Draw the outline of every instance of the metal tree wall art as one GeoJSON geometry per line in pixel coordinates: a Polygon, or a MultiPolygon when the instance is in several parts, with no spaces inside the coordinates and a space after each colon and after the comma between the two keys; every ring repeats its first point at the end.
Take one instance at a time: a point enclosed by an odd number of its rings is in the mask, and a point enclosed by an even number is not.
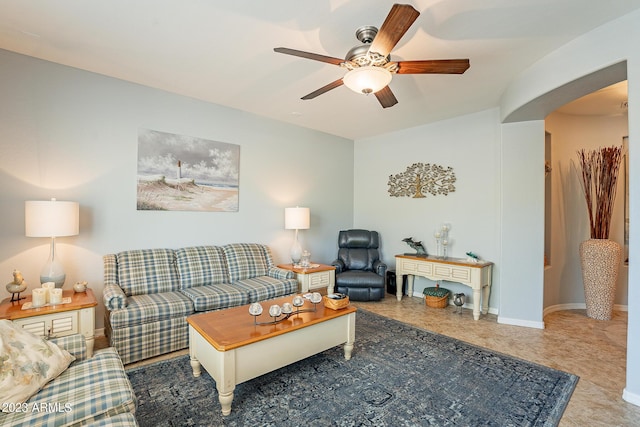
{"type": "Polygon", "coordinates": [[[428,192],[434,196],[439,194],[446,195],[455,191],[455,186],[456,178],[452,168],[428,163],[416,163],[407,167],[406,171],[402,173],[390,176],[388,183],[390,196],[395,197],[403,197],[424,198],[428,192]]]}

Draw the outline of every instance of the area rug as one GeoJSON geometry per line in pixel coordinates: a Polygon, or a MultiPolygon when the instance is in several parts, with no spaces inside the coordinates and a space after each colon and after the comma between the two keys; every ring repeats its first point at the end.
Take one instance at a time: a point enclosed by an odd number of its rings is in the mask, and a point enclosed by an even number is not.
{"type": "Polygon", "coordinates": [[[237,386],[230,416],[221,415],[215,383],[204,369],[201,378],[193,377],[188,355],[129,370],[128,374],[138,399],[136,417],[141,427],[153,426],[413,426],[554,426],[558,424],[578,380],[577,376],[508,356],[421,329],[359,309],[356,318],[356,340],[352,359],[346,362],[342,347],[337,347],[237,386]]]}

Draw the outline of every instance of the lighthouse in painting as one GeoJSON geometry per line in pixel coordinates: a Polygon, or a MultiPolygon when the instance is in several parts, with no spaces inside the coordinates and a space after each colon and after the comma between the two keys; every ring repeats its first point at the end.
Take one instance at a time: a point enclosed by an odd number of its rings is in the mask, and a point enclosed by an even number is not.
{"type": "Polygon", "coordinates": [[[182,161],[178,160],[177,165],[177,179],[180,180],[181,178],[181,162],[182,161]]]}

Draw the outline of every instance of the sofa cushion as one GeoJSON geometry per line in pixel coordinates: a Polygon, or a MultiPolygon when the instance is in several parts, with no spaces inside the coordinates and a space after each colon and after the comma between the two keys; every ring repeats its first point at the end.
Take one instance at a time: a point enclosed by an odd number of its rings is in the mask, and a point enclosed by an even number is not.
{"type": "Polygon", "coordinates": [[[223,249],[216,246],[198,246],[178,249],[175,251],[177,267],[179,275],[180,288],[185,289],[193,287],[222,283],[226,283],[230,282],[227,265],[223,249]]]}
{"type": "Polygon", "coordinates": [[[294,279],[287,279],[283,280],[274,278],[267,276],[259,276],[234,282],[233,285],[241,289],[248,294],[250,303],[271,299],[291,294],[296,293],[298,289],[298,282],[294,279]]]}
{"type": "Polygon", "coordinates": [[[131,327],[133,325],[143,324],[173,318],[183,317],[193,313],[193,304],[190,298],[179,292],[166,292],[153,294],[132,296],[128,298],[129,305],[124,309],[111,311],[110,322],[112,329],[131,327]]]}
{"type": "Polygon", "coordinates": [[[92,357],[80,363],[74,364],[30,399],[27,402],[28,407],[39,409],[43,408],[51,410],[30,410],[25,413],[15,413],[7,414],[2,420],[12,426],[56,426],[79,425],[126,412],[135,412],[135,395],[117,352],[112,347],[96,351],[92,357]]]}
{"type": "MultiPolygon", "coordinates": [[[[26,402],[29,398],[40,390],[43,386],[63,372],[75,358],[70,353],[54,344],[14,324],[9,320],[0,320],[0,403],[20,404],[26,402]]],[[[3,406],[2,410],[12,410],[3,406]]]]}
{"type": "Polygon", "coordinates": [[[195,312],[215,310],[243,305],[249,303],[249,293],[243,289],[234,285],[226,284],[219,284],[215,285],[208,285],[195,287],[181,290],[193,301],[195,312]]]}
{"type": "Polygon", "coordinates": [[[117,275],[120,287],[122,288],[127,296],[157,293],[175,291],[179,290],[179,283],[174,251],[170,249],[145,249],[143,250],[133,250],[121,252],[117,254],[118,271],[117,275]]]}
{"type": "Polygon", "coordinates": [[[236,281],[259,276],[263,276],[268,274],[269,267],[273,264],[269,250],[265,245],[246,243],[236,243],[223,246],[229,270],[231,284],[236,281]]]}

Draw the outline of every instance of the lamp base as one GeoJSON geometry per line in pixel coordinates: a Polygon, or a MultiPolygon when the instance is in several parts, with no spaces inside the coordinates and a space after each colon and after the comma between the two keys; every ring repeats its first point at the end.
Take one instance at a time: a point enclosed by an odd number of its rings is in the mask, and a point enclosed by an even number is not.
{"type": "Polygon", "coordinates": [[[290,256],[292,261],[292,263],[294,266],[299,264],[302,256],[302,248],[299,242],[298,237],[298,231],[296,228],[295,233],[295,235],[290,252],[290,256]]]}
{"type": "Polygon", "coordinates": [[[55,238],[51,239],[50,253],[49,257],[40,274],[40,283],[54,282],[56,288],[62,288],[66,278],[66,275],[62,265],[59,260],[56,254],[55,242],[55,238]]]}
{"type": "Polygon", "coordinates": [[[58,288],[62,288],[66,279],[66,274],[63,273],[62,275],[53,276],[46,276],[40,275],[40,280],[41,284],[48,283],[46,282],[51,282],[55,283],[55,287],[58,288]]]}

